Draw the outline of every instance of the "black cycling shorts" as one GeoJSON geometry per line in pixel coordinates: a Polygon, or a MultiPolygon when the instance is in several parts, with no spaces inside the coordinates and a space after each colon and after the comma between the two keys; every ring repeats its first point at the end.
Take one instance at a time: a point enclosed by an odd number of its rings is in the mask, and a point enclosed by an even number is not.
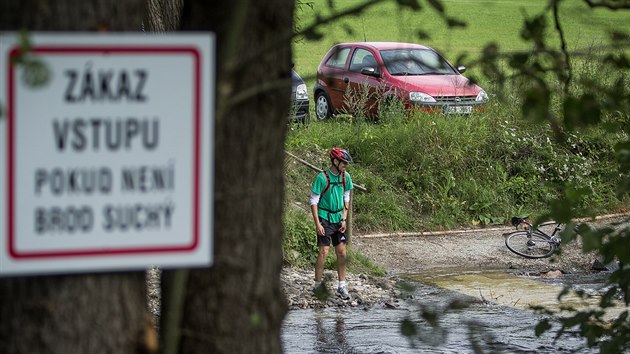
{"type": "Polygon", "coordinates": [[[320,217],[319,220],[322,225],[324,229],[324,236],[318,235],[317,240],[318,246],[330,246],[331,244],[335,247],[341,243],[347,243],[347,238],[345,232],[340,232],[341,223],[331,223],[327,220],[320,217]]]}

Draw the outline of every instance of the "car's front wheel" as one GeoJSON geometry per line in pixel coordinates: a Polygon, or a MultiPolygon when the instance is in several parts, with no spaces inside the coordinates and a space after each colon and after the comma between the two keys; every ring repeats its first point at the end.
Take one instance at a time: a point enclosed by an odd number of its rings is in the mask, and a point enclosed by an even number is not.
{"type": "Polygon", "coordinates": [[[322,90],[316,94],[315,102],[315,106],[316,116],[319,120],[323,120],[329,118],[331,115],[331,111],[332,111],[328,97],[322,90]]]}

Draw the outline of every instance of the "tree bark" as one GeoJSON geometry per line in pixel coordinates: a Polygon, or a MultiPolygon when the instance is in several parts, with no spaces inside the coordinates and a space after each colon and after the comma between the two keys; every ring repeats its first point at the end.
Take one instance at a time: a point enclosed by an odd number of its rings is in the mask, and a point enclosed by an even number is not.
{"type": "Polygon", "coordinates": [[[40,30],[53,31],[92,31],[97,30],[120,31],[140,31],[143,17],[144,1],[140,0],[133,0],[121,2],[116,2],[105,0],[64,0],[54,1],[32,0],[2,0],[0,4],[0,30],[15,30],[26,29],[32,31],[40,30]]]}
{"type": "Polygon", "coordinates": [[[183,5],[183,0],[146,0],[146,11],[144,23],[144,30],[148,32],[163,32],[176,30],[180,27],[181,12],[183,5]]]}
{"type": "MultiPolygon", "coordinates": [[[[290,70],[290,36],[292,28],[293,1],[210,1],[194,0],[185,3],[182,19],[183,30],[214,30],[218,39],[215,145],[214,267],[191,271],[185,295],[186,302],[180,353],[281,353],[280,326],[287,308],[280,284],[282,234],[283,176],[284,147],[291,81],[290,70]]],[[[12,353],[51,352],[97,352],[128,353],[147,348],[145,319],[146,305],[142,272],[124,274],[18,278],[0,280],[0,347],[12,353]]],[[[145,1],[69,0],[51,2],[32,0],[3,0],[0,4],[0,29],[110,31],[142,29],[145,1]]]]}
{"type": "Polygon", "coordinates": [[[282,216],[284,194],[284,146],[289,108],[291,45],[289,38],[292,28],[294,0],[259,1],[233,0],[212,1],[192,0],[185,2],[182,20],[183,30],[213,30],[217,35],[218,47],[215,167],[214,265],[209,269],[197,269],[190,272],[186,296],[180,353],[281,353],[280,327],[287,308],[280,284],[283,227],[282,216]]]}
{"type": "MultiPolygon", "coordinates": [[[[131,273],[61,276],[0,278],[0,351],[7,353],[132,353],[156,351],[155,342],[147,342],[146,338],[153,338],[146,305],[144,273],[131,273]]],[[[2,0],[0,4],[0,30],[59,31],[137,31],[141,29],[144,5],[142,0],[113,1],[105,0],[66,0],[48,1],[26,0],[2,0]]]]}
{"type": "Polygon", "coordinates": [[[4,353],[128,353],[151,352],[148,346],[155,350],[155,343],[146,340],[145,335],[151,336],[150,322],[145,310],[144,283],[142,273],[43,277],[31,277],[0,279],[0,347],[4,353]]]}

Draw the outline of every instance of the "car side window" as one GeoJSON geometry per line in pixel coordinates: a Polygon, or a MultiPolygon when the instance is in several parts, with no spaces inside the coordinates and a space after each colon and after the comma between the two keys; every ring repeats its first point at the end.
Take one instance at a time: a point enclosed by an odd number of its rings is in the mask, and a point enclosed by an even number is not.
{"type": "Polygon", "coordinates": [[[376,61],[374,55],[369,51],[365,49],[361,48],[357,48],[354,53],[350,65],[350,71],[356,72],[360,72],[364,67],[372,67],[378,70],[376,61]]]}
{"type": "Polygon", "coordinates": [[[341,48],[328,59],[325,64],[327,66],[335,68],[343,69],[350,51],[350,48],[341,48]]]}

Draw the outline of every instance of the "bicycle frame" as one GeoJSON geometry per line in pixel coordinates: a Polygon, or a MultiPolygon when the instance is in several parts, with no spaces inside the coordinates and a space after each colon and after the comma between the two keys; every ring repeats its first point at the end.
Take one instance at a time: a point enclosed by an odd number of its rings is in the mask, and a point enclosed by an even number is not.
{"type": "Polygon", "coordinates": [[[534,225],[528,221],[528,217],[513,217],[511,221],[513,226],[518,230],[507,235],[505,242],[509,250],[523,257],[530,258],[544,258],[553,254],[560,245],[561,241],[556,235],[564,228],[563,224],[551,221],[543,223],[539,225],[534,225]],[[552,225],[556,224],[550,235],[540,228],[544,226],[552,225]],[[520,229],[522,226],[525,230],[520,229]]]}
{"type": "Polygon", "coordinates": [[[544,222],[540,224],[536,227],[528,221],[528,217],[521,217],[523,218],[516,217],[512,217],[512,224],[516,227],[517,231],[520,225],[525,225],[527,231],[530,239],[533,234],[536,233],[546,238],[548,238],[555,243],[560,244],[560,238],[556,236],[558,232],[564,229],[564,224],[553,221],[544,222]],[[539,228],[546,226],[553,225],[556,224],[551,234],[548,234],[539,228]]]}
{"type": "Polygon", "coordinates": [[[533,233],[534,232],[549,238],[550,240],[559,245],[561,242],[560,238],[556,236],[558,232],[564,229],[564,224],[561,223],[557,223],[553,221],[549,221],[551,222],[546,222],[541,224],[537,227],[534,227],[530,224],[528,224],[533,233]],[[539,229],[539,227],[545,226],[555,224],[553,231],[550,235],[544,232],[543,230],[539,229]]]}

